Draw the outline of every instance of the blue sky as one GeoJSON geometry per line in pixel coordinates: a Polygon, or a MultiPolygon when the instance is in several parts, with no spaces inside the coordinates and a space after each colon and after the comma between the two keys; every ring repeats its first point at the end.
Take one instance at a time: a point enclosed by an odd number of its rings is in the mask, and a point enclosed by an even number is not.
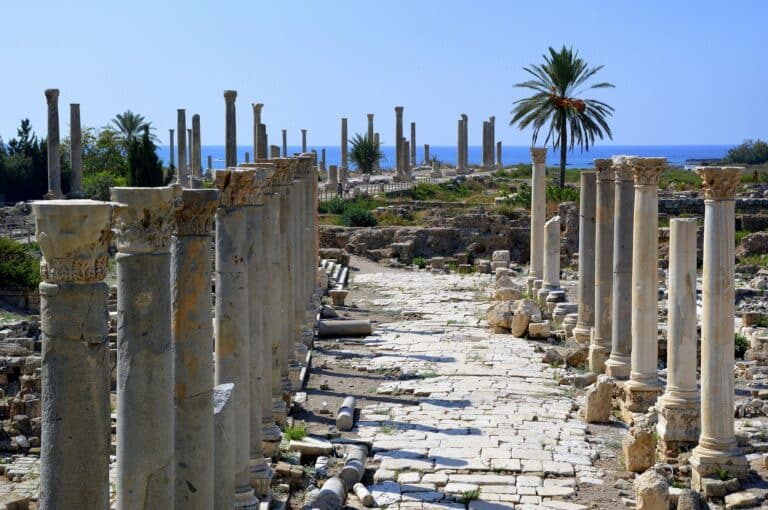
{"type": "Polygon", "coordinates": [[[366,130],[366,113],[376,113],[375,123],[385,145],[394,142],[394,105],[405,105],[405,123],[417,122],[417,144],[455,145],[456,121],[462,111],[470,116],[470,144],[479,145],[483,118],[497,116],[496,136],[507,145],[529,145],[531,134],[508,126],[512,103],[525,92],[512,86],[525,78],[522,66],[538,62],[548,46],[573,45],[589,63],[606,65],[599,77],[617,86],[593,95],[617,108],[611,123],[616,144],[698,144],[737,143],[746,138],[768,138],[768,66],[764,65],[768,41],[768,1],[528,1],[388,0],[384,2],[341,0],[271,1],[77,1],[2,1],[0,40],[0,137],[14,137],[20,118],[29,117],[38,133],[45,134],[45,88],[60,88],[61,135],[68,133],[68,103],[80,102],[84,125],[101,126],[127,108],[148,116],[165,144],[169,127],[175,127],[177,107],[201,115],[203,145],[224,143],[224,89],[238,89],[238,143],[245,145],[252,141],[251,102],[263,102],[271,143],[278,143],[281,128],[289,129],[289,145],[300,143],[300,128],[307,128],[310,145],[338,145],[340,117],[348,116],[350,134],[366,130]]]}

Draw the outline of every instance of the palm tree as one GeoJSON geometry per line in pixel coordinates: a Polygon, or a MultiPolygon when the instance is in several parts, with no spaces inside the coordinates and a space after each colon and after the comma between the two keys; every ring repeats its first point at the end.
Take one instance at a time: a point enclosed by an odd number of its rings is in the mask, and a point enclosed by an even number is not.
{"type": "Polygon", "coordinates": [[[146,122],[144,116],[133,112],[127,109],[123,114],[117,114],[111,122],[117,130],[119,140],[128,151],[133,141],[141,136],[144,125],[151,127],[151,122],[146,122]]]}
{"type": "Polygon", "coordinates": [[[583,99],[579,97],[586,90],[615,87],[606,81],[587,86],[584,84],[605,66],[590,67],[578,56],[578,52],[564,46],[559,52],[549,46],[549,55],[543,55],[544,63],[522,68],[535,78],[515,85],[515,86],[535,90],[535,95],[516,101],[510,125],[518,124],[519,129],[524,129],[529,126],[533,127],[532,144],[535,145],[540,129],[548,123],[549,127],[545,141],[545,146],[551,140],[555,149],[560,149],[560,171],[559,186],[564,187],[567,150],[572,150],[577,143],[582,151],[593,145],[596,137],[602,139],[606,135],[612,140],[612,133],[606,119],[613,114],[614,108],[605,103],[594,99],[583,99]]]}
{"type": "Polygon", "coordinates": [[[361,173],[366,174],[372,173],[375,166],[384,156],[379,144],[373,140],[369,139],[367,135],[356,134],[351,141],[352,148],[349,153],[349,157],[361,173]]]}

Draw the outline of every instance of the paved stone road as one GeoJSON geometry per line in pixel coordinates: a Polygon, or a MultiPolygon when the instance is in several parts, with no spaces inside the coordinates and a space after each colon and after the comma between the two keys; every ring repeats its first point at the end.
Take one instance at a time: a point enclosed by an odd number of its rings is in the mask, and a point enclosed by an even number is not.
{"type": "Polygon", "coordinates": [[[407,320],[383,325],[365,342],[377,353],[375,358],[357,361],[357,369],[373,371],[396,368],[420,377],[381,384],[376,392],[384,395],[411,394],[422,397],[417,405],[379,403],[362,408],[358,426],[360,436],[371,440],[378,467],[371,489],[379,505],[402,509],[465,508],[460,499],[470,500],[469,509],[579,509],[588,507],[575,502],[577,482],[596,483],[602,474],[591,465],[597,456],[595,446],[587,441],[586,426],[577,416],[572,395],[555,383],[555,370],[540,362],[541,356],[528,341],[491,333],[483,317],[488,304],[485,290],[492,284],[490,275],[437,275],[422,271],[357,275],[353,285],[374,291],[373,307],[400,313],[407,320]]]}

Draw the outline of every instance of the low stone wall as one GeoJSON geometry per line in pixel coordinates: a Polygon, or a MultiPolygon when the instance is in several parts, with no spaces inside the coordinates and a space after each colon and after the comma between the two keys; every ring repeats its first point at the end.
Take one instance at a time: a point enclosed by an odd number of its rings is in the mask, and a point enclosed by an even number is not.
{"type": "Polygon", "coordinates": [[[40,307],[40,298],[38,290],[10,290],[0,289],[0,303],[7,305],[19,310],[30,313],[39,313],[40,307]]]}

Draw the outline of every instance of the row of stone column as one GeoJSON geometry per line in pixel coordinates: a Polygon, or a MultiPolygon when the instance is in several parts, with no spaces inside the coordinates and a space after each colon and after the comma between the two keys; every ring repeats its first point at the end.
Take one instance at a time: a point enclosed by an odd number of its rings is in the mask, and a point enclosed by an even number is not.
{"type": "MultiPolygon", "coordinates": [[[[45,94],[47,105],[47,157],[48,179],[48,191],[45,196],[48,199],[59,199],[64,198],[61,183],[60,143],[58,102],[60,93],[59,89],[46,89],[45,94]]],[[[84,197],[82,179],[82,139],[80,115],[80,105],[73,102],[70,106],[70,163],[71,169],[70,190],[66,197],[76,199],[84,197]]]]}
{"type": "Polygon", "coordinates": [[[276,455],[281,436],[276,424],[285,423],[287,403],[299,380],[294,343],[309,335],[312,314],[308,314],[316,285],[316,180],[312,154],[215,171],[216,189],[146,188],[112,188],[112,203],[83,200],[48,200],[32,204],[42,253],[41,318],[45,353],[42,367],[43,401],[40,508],[107,508],[109,495],[109,445],[110,433],[107,290],[105,282],[112,231],[117,249],[118,325],[117,352],[117,508],[254,508],[269,489],[271,474],[266,458],[276,455]],[[232,384],[233,437],[214,438],[214,385],[232,384]],[[211,309],[211,231],[215,224],[215,317],[211,309]]]}

